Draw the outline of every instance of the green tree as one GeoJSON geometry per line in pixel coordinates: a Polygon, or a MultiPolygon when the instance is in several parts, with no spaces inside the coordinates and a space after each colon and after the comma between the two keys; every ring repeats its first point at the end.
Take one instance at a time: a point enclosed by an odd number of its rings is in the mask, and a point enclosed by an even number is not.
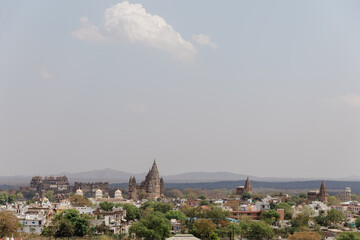
{"type": "Polygon", "coordinates": [[[6,236],[10,236],[16,232],[19,226],[19,224],[18,220],[16,216],[14,216],[12,212],[7,210],[3,210],[5,211],[0,211],[0,238],[2,238],[6,236]]]}
{"type": "Polygon", "coordinates": [[[55,235],[57,237],[72,237],[74,234],[74,227],[72,223],[68,220],[64,219],[60,221],[56,232],[55,235]]]}
{"type": "Polygon", "coordinates": [[[360,228],[360,218],[357,218],[355,221],[355,225],[359,230],[360,228]]]}
{"type": "Polygon", "coordinates": [[[80,195],[75,195],[77,194],[70,196],[70,199],[69,199],[72,206],[77,207],[79,207],[92,206],[92,202],[88,199],[80,195]]]}
{"type": "Polygon", "coordinates": [[[302,198],[306,199],[307,197],[306,193],[301,193],[299,196],[299,198],[302,198]]]}
{"type": "Polygon", "coordinates": [[[309,206],[306,205],[302,207],[301,212],[303,214],[308,217],[310,217],[314,215],[315,215],[315,211],[309,206]]]}
{"type": "Polygon", "coordinates": [[[9,194],[8,197],[8,203],[13,203],[17,201],[17,196],[14,194],[9,194]]]}
{"type": "Polygon", "coordinates": [[[185,222],[187,219],[186,215],[182,212],[177,210],[172,210],[168,212],[165,215],[167,219],[172,220],[170,219],[175,219],[180,221],[185,222]]]}
{"type": "Polygon", "coordinates": [[[112,211],[112,210],[114,207],[114,203],[105,201],[106,202],[101,202],[99,205],[100,209],[104,210],[105,211],[112,211]]]}
{"type": "Polygon", "coordinates": [[[154,211],[158,211],[165,214],[166,213],[174,208],[173,207],[171,204],[163,203],[155,203],[154,206],[154,211]]]}
{"type": "Polygon", "coordinates": [[[203,214],[203,217],[206,218],[211,219],[215,224],[219,224],[221,220],[226,220],[226,217],[228,217],[231,215],[229,211],[225,211],[221,209],[222,208],[215,206],[213,206],[209,209],[211,210],[205,210],[203,214]]]}
{"type": "Polygon", "coordinates": [[[318,215],[320,216],[316,216],[313,218],[316,223],[322,226],[326,226],[325,227],[330,225],[330,224],[327,217],[326,216],[318,215]]]}
{"type": "Polygon", "coordinates": [[[327,218],[330,223],[333,224],[339,223],[341,221],[345,219],[345,217],[342,212],[339,212],[341,211],[334,209],[330,209],[332,210],[328,211],[327,218]]]}
{"type": "Polygon", "coordinates": [[[164,215],[164,214],[158,211],[155,211],[150,214],[146,216],[146,217],[135,223],[130,227],[129,232],[131,234],[136,234],[137,239],[138,238],[144,238],[144,240],[161,240],[165,239],[170,236],[170,232],[171,226],[170,222],[164,215]]]}
{"type": "Polygon", "coordinates": [[[248,192],[243,192],[241,196],[241,199],[246,201],[247,200],[252,198],[252,195],[248,192]]]}
{"type": "Polygon", "coordinates": [[[60,237],[66,237],[77,236],[81,237],[85,236],[88,230],[89,224],[88,219],[80,216],[78,211],[73,209],[69,209],[55,216],[54,222],[57,227],[55,234],[55,236],[60,237]]]}
{"type": "Polygon", "coordinates": [[[202,238],[205,237],[209,237],[210,233],[216,229],[216,225],[209,219],[198,219],[194,221],[194,225],[196,234],[202,238]]]}
{"type": "Polygon", "coordinates": [[[217,234],[215,232],[211,232],[209,236],[209,240],[219,240],[219,238],[217,234]]]}
{"type": "Polygon", "coordinates": [[[340,203],[340,200],[338,199],[334,196],[329,196],[328,199],[328,205],[336,205],[340,203]]]}
{"type": "Polygon", "coordinates": [[[6,204],[8,201],[8,194],[6,193],[0,193],[0,205],[6,204]]]}
{"type": "Polygon", "coordinates": [[[45,226],[42,231],[41,235],[44,236],[49,237],[54,236],[56,232],[56,228],[53,226],[45,226]]]}
{"type": "Polygon", "coordinates": [[[140,209],[137,207],[131,204],[124,204],[123,208],[124,208],[125,211],[126,209],[126,219],[127,221],[131,221],[136,219],[140,219],[140,209]]]}
{"type": "Polygon", "coordinates": [[[269,225],[262,221],[251,221],[249,224],[249,229],[246,231],[245,236],[249,239],[272,239],[272,238],[274,235],[274,233],[272,229],[269,225]]]}
{"type": "Polygon", "coordinates": [[[305,214],[301,213],[296,216],[296,217],[291,220],[291,226],[297,231],[303,231],[308,229],[308,226],[310,218],[305,214]]]}
{"type": "Polygon", "coordinates": [[[45,197],[49,199],[50,202],[53,202],[55,200],[54,191],[53,190],[49,190],[45,193],[45,197]]]}
{"type": "Polygon", "coordinates": [[[336,239],[339,240],[360,240],[360,233],[356,232],[343,232],[336,236],[336,239]]]}
{"type": "Polygon", "coordinates": [[[290,220],[292,219],[292,215],[294,214],[294,210],[288,203],[284,202],[281,202],[276,205],[275,209],[284,209],[284,214],[285,219],[290,220]]]}
{"type": "Polygon", "coordinates": [[[280,217],[280,215],[276,210],[270,209],[270,210],[262,212],[261,215],[261,219],[267,223],[271,225],[279,221],[280,217]]]}

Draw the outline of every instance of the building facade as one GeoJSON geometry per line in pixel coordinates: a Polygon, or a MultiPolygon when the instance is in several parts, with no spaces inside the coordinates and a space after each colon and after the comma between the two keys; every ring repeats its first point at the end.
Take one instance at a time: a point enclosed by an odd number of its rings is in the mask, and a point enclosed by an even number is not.
{"type": "Polygon", "coordinates": [[[31,178],[30,186],[30,190],[35,191],[40,193],[43,191],[47,191],[52,190],[56,193],[69,193],[70,191],[70,187],[68,179],[66,176],[60,176],[56,177],[52,176],[45,176],[45,179],[40,176],[35,176],[31,178]]]}
{"type": "Polygon", "coordinates": [[[74,190],[76,190],[81,189],[83,193],[84,196],[89,197],[95,197],[96,192],[99,188],[101,190],[103,194],[108,195],[109,193],[109,183],[107,182],[75,182],[74,190]]]}

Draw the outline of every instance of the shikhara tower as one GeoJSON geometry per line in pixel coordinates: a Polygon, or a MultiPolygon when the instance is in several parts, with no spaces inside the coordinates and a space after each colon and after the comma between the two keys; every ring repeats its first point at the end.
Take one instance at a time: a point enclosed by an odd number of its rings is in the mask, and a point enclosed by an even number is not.
{"type": "Polygon", "coordinates": [[[154,200],[156,199],[164,196],[164,183],[163,178],[160,178],[160,177],[157,165],[155,159],[152,168],[151,168],[146,176],[144,181],[142,181],[140,185],[136,185],[136,178],[134,177],[130,177],[129,182],[129,192],[130,198],[134,200],[138,200],[144,198],[148,199],[149,200],[154,200]]]}

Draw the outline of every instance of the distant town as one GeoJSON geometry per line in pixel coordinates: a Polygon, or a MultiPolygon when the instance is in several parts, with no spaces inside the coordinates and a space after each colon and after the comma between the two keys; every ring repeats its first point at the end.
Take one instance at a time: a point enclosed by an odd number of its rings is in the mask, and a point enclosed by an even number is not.
{"type": "Polygon", "coordinates": [[[127,188],[110,187],[108,182],[75,182],[72,186],[66,176],[33,176],[29,185],[0,191],[0,238],[18,239],[59,238],[118,239],[258,239],[358,239],[345,237],[358,236],[360,225],[360,205],[358,201],[360,196],[352,192],[350,187],[344,186],[343,191],[332,195],[328,193],[325,180],[321,182],[317,189],[297,194],[282,192],[264,193],[253,187],[249,176],[242,186],[238,186],[232,190],[220,189],[206,190],[198,188],[187,188],[183,189],[165,188],[164,180],[160,175],[155,159],[144,180],[138,182],[134,175],[130,177],[127,188]]]}

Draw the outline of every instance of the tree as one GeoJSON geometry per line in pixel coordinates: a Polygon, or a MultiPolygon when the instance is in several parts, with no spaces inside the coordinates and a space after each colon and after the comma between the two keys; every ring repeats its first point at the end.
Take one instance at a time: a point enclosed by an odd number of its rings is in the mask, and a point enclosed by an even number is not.
{"type": "Polygon", "coordinates": [[[284,209],[284,214],[285,219],[289,220],[292,219],[292,216],[294,212],[294,210],[288,203],[284,202],[281,202],[276,205],[275,209],[284,209]]]}
{"type": "Polygon", "coordinates": [[[77,210],[69,209],[55,216],[54,222],[57,227],[55,234],[55,236],[60,237],[66,237],[77,236],[81,237],[85,236],[88,230],[89,224],[88,220],[86,218],[80,217],[79,213],[77,210]]]}
{"type": "Polygon", "coordinates": [[[50,202],[53,202],[55,200],[54,191],[53,190],[49,190],[45,193],[45,197],[49,199],[50,202]]]}
{"type": "Polygon", "coordinates": [[[2,205],[8,202],[8,194],[6,193],[0,193],[0,205],[2,205]]]}
{"type": "Polygon", "coordinates": [[[360,218],[357,218],[355,222],[355,226],[359,229],[360,229],[360,218]]]}
{"type": "Polygon", "coordinates": [[[166,213],[174,208],[172,206],[171,204],[163,203],[155,203],[154,206],[154,211],[158,211],[165,214],[166,213]]]}
{"type": "Polygon", "coordinates": [[[211,232],[209,236],[209,240],[219,240],[219,238],[217,234],[215,232],[211,232]]]}
{"type": "Polygon", "coordinates": [[[70,197],[70,202],[72,206],[77,207],[92,206],[92,202],[88,199],[83,197],[84,196],[78,195],[75,194],[70,197]]]}
{"type": "Polygon", "coordinates": [[[211,220],[207,219],[199,219],[194,221],[194,225],[196,234],[202,238],[205,237],[209,237],[210,233],[216,229],[216,226],[211,220]]]}
{"type": "Polygon", "coordinates": [[[56,237],[72,237],[74,234],[74,228],[73,224],[68,220],[64,219],[60,221],[58,228],[55,234],[56,237]]]}
{"type": "Polygon", "coordinates": [[[272,238],[274,235],[274,233],[272,229],[269,225],[262,221],[256,221],[258,222],[253,221],[249,223],[249,227],[245,234],[245,236],[249,239],[272,239],[272,238]]]}
{"type": "Polygon", "coordinates": [[[252,195],[248,192],[243,192],[241,196],[241,199],[246,200],[253,198],[252,197],[252,195]]]}
{"type": "Polygon", "coordinates": [[[126,209],[126,219],[127,221],[131,221],[137,219],[141,218],[140,217],[140,209],[137,207],[131,204],[125,204],[123,207],[125,211],[126,209]]]}
{"type": "Polygon", "coordinates": [[[334,196],[329,196],[328,199],[328,205],[336,205],[340,203],[339,199],[338,199],[334,196]]]}
{"type": "Polygon", "coordinates": [[[315,215],[315,211],[309,206],[306,205],[302,207],[301,212],[303,214],[308,217],[310,217],[314,215],[315,215]]]}
{"type": "Polygon", "coordinates": [[[14,194],[9,194],[8,197],[8,203],[12,203],[16,201],[17,200],[17,196],[14,194]]]}
{"type": "Polygon", "coordinates": [[[234,239],[236,235],[237,236],[244,234],[247,231],[244,231],[244,228],[240,226],[240,224],[231,223],[224,229],[229,236],[230,234],[230,239],[234,239]]]}
{"type": "Polygon", "coordinates": [[[306,199],[307,197],[306,192],[305,194],[304,192],[300,194],[299,197],[300,198],[302,198],[306,199]]]}
{"type": "Polygon", "coordinates": [[[315,232],[295,232],[294,234],[289,236],[288,240],[320,240],[322,239],[321,235],[315,232]]]}
{"type": "Polygon", "coordinates": [[[315,217],[314,218],[315,222],[320,225],[323,226],[329,226],[329,222],[327,217],[325,216],[320,215],[315,217]]]}
{"type": "Polygon", "coordinates": [[[337,235],[336,239],[341,240],[360,240],[360,233],[356,232],[344,232],[337,235]]]}
{"type": "Polygon", "coordinates": [[[301,213],[296,216],[296,217],[291,220],[291,226],[297,230],[304,230],[308,229],[309,221],[310,220],[309,216],[306,215],[302,213],[301,213]]]}
{"type": "Polygon", "coordinates": [[[338,223],[344,219],[345,217],[342,212],[339,212],[341,211],[334,209],[330,209],[332,210],[328,211],[327,217],[328,221],[332,224],[334,224],[338,223]]]}
{"type": "Polygon", "coordinates": [[[168,189],[165,191],[165,195],[168,197],[173,198],[180,198],[184,195],[183,194],[180,190],[176,189],[168,189]]]}
{"type": "Polygon", "coordinates": [[[56,228],[53,226],[45,226],[42,231],[41,235],[44,236],[49,237],[54,236],[56,232],[56,228]]]}
{"type": "Polygon", "coordinates": [[[156,211],[155,211],[150,214],[146,216],[146,217],[135,223],[130,227],[129,232],[131,234],[136,234],[137,239],[138,238],[144,238],[144,240],[163,240],[170,236],[171,225],[169,220],[165,217],[163,213],[156,211]]]}
{"type": "Polygon", "coordinates": [[[102,202],[99,204],[100,208],[101,209],[105,211],[112,211],[113,207],[114,207],[114,203],[105,201],[106,202],[102,202]]]}
{"type": "Polygon", "coordinates": [[[270,209],[270,210],[262,212],[261,215],[261,219],[267,223],[271,225],[279,221],[280,217],[280,215],[276,210],[270,209]]]}
{"type": "Polygon", "coordinates": [[[177,210],[172,210],[168,212],[165,215],[167,219],[172,220],[170,219],[175,219],[180,221],[185,222],[187,219],[186,215],[182,212],[177,210]]]}
{"type": "Polygon", "coordinates": [[[218,223],[222,220],[226,220],[226,217],[230,216],[230,212],[229,211],[225,211],[221,209],[222,208],[216,206],[212,206],[210,210],[205,210],[203,216],[205,218],[211,219],[215,224],[220,224],[218,223]]]}
{"type": "Polygon", "coordinates": [[[12,234],[16,233],[17,230],[19,226],[19,223],[17,217],[13,215],[11,211],[5,210],[0,212],[0,238],[2,238],[6,236],[10,236],[12,234]]]}

